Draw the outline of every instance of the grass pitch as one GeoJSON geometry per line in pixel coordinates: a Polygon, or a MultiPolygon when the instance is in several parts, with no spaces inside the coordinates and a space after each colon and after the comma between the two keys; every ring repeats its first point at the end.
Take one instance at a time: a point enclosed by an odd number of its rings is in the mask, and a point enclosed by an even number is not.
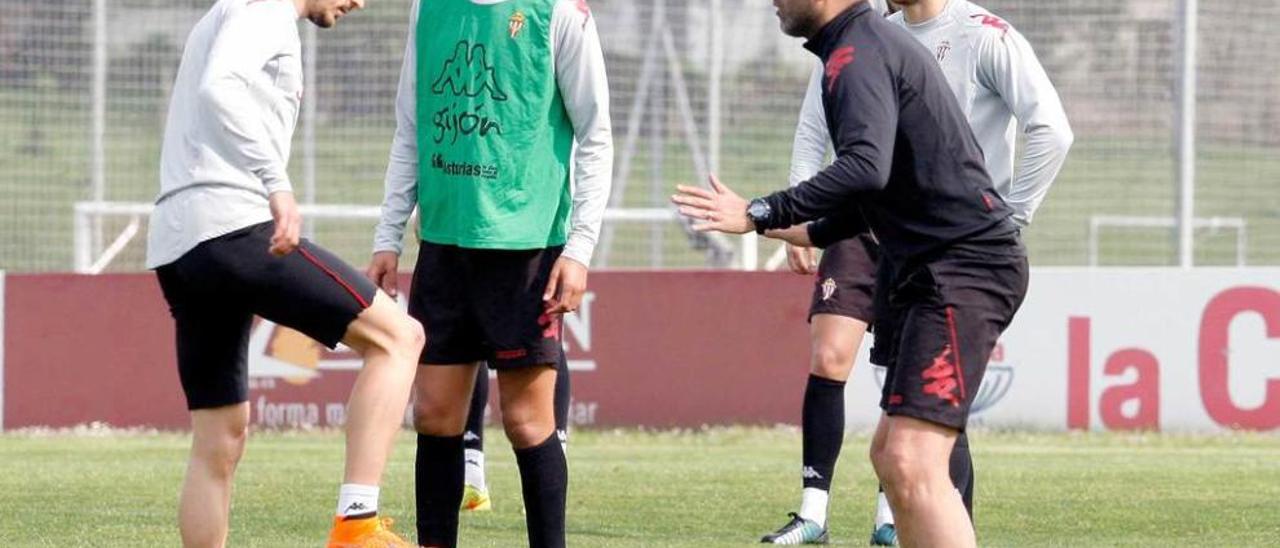
{"type": "MultiPolygon", "coordinates": [[[[1142,435],[1060,435],[975,432],[973,444],[977,463],[979,541],[982,546],[1276,546],[1280,535],[1280,437],[1245,435],[1206,437],[1142,435]]],[[[730,428],[691,432],[577,431],[570,444],[569,542],[575,546],[747,546],[783,522],[798,503],[800,434],[792,429],[730,428]]],[[[65,433],[19,433],[0,436],[0,546],[178,546],[174,511],[188,440],[184,435],[81,430],[65,433]]],[[[342,438],[335,432],[254,434],[241,468],[234,500],[230,546],[311,547],[323,545],[341,472],[342,438]]],[[[521,546],[524,541],[518,479],[512,455],[498,430],[489,432],[489,475],[496,511],[462,516],[462,546],[521,546]]],[[[874,480],[865,456],[867,437],[850,434],[837,474],[830,523],[836,545],[865,545],[873,513],[874,480]]],[[[399,518],[398,531],[412,531],[412,437],[403,435],[384,485],[382,513],[399,518]]]]}

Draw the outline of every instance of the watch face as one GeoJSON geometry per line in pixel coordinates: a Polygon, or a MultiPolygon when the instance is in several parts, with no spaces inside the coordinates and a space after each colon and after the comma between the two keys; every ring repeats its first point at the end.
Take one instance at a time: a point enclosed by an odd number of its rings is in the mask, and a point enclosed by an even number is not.
{"type": "Polygon", "coordinates": [[[768,216],[769,211],[769,207],[767,203],[759,200],[754,200],[749,204],[748,211],[748,215],[753,219],[761,219],[768,216]]]}

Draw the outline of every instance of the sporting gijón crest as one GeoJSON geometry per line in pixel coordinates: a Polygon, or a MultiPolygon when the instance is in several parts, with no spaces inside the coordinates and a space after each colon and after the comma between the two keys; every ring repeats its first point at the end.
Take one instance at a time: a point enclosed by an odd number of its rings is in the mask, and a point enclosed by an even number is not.
{"type": "Polygon", "coordinates": [[[837,284],[833,278],[828,278],[821,283],[822,296],[822,300],[827,301],[833,297],[837,289],[837,284]]]}
{"type": "Polygon", "coordinates": [[[827,79],[827,90],[829,94],[834,91],[835,83],[845,67],[854,62],[856,49],[852,46],[845,46],[837,49],[833,52],[827,61],[825,67],[825,75],[827,79]]]}
{"type": "Polygon", "coordinates": [[[511,39],[516,39],[527,24],[527,18],[522,11],[516,10],[509,19],[508,28],[508,33],[511,39]]]}
{"type": "Polygon", "coordinates": [[[937,46],[936,51],[936,57],[939,62],[944,61],[947,55],[952,49],[952,46],[949,40],[944,40],[937,46]]]}

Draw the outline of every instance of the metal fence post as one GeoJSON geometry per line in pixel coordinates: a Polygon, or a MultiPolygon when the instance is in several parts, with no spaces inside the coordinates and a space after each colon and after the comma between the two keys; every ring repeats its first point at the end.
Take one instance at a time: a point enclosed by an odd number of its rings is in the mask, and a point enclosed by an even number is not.
{"type": "MultiPolygon", "coordinates": [[[[92,119],[91,138],[91,199],[96,202],[105,201],[106,172],[105,161],[106,90],[108,68],[107,19],[107,9],[106,0],[94,0],[93,11],[94,36],[93,41],[92,119]]],[[[103,233],[102,218],[94,217],[92,221],[90,248],[94,253],[102,248],[103,233]]]]}
{"type": "MultiPolygon", "coordinates": [[[[724,42],[723,0],[708,0],[708,58],[707,125],[708,160],[707,165],[709,173],[719,175],[722,139],[723,83],[725,53],[724,42]]],[[[741,263],[738,267],[744,270],[756,270],[758,266],[758,238],[754,233],[741,236],[741,263]]]]}
{"type": "MultiPolygon", "coordinates": [[[[665,159],[667,127],[665,118],[666,85],[662,71],[655,71],[653,84],[655,88],[649,92],[648,99],[650,106],[649,112],[650,178],[650,207],[656,207],[665,202],[665,159]]],[[[654,224],[649,229],[650,250],[649,266],[656,269],[662,267],[666,225],[654,224]]]]}
{"type": "Polygon", "coordinates": [[[1197,62],[1198,28],[1198,0],[1181,0],[1180,24],[1181,52],[1179,94],[1176,133],[1178,174],[1178,242],[1179,264],[1182,268],[1191,268],[1194,264],[1194,239],[1196,156],[1197,62]]]}
{"type": "MultiPolygon", "coordinates": [[[[316,200],[316,106],[318,94],[317,76],[316,72],[318,48],[318,34],[314,25],[305,25],[306,29],[305,33],[304,98],[303,110],[304,126],[303,144],[304,148],[304,175],[303,204],[314,204],[316,200]]],[[[304,220],[304,235],[314,240],[316,227],[315,219],[304,220]]]]}
{"type": "Polygon", "coordinates": [[[5,272],[0,269],[0,432],[4,432],[4,360],[5,342],[4,338],[5,326],[5,272]]]}

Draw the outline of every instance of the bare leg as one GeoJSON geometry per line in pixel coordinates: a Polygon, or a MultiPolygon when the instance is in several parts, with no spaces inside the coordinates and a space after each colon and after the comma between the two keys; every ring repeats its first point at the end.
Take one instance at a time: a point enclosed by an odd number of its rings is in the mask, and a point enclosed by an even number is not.
{"type": "Polygon", "coordinates": [[[951,483],[948,460],[959,431],[925,421],[899,415],[883,418],[877,432],[877,440],[884,429],[883,441],[878,444],[873,440],[872,461],[894,511],[901,543],[905,547],[947,547],[966,548],[976,546],[975,534],[959,494],[951,483]]]}
{"type": "Polygon", "coordinates": [[[364,357],[364,366],[354,385],[349,399],[346,429],[346,463],[343,483],[378,486],[401,423],[417,368],[417,362],[425,339],[421,325],[403,313],[385,293],[378,291],[372,305],[360,314],[349,327],[343,342],[364,357]]]}
{"type": "Polygon", "coordinates": [[[234,473],[245,448],[250,410],[247,402],[218,408],[196,410],[192,412],[193,442],[179,505],[179,523],[184,548],[220,548],[225,545],[229,526],[229,511],[234,473]]]}
{"type": "Polygon", "coordinates": [[[887,442],[889,430],[889,416],[882,412],[871,440],[870,449],[870,458],[874,464],[879,455],[883,453],[887,442]]]}
{"type": "Polygon", "coordinates": [[[469,409],[470,401],[476,379],[477,365],[420,366],[414,382],[414,404],[413,413],[415,429],[419,434],[435,436],[460,436],[464,432],[469,409]]]}
{"type": "Polygon", "coordinates": [[[500,371],[498,375],[500,398],[504,429],[508,438],[515,449],[522,449],[541,443],[553,434],[556,427],[554,401],[557,371],[550,367],[537,366],[524,368],[500,371]]]}
{"type": "Polygon", "coordinates": [[[810,328],[811,338],[811,374],[827,379],[843,382],[847,381],[852,372],[855,358],[868,327],[867,322],[844,316],[829,314],[815,314],[812,319],[810,328]]]}

